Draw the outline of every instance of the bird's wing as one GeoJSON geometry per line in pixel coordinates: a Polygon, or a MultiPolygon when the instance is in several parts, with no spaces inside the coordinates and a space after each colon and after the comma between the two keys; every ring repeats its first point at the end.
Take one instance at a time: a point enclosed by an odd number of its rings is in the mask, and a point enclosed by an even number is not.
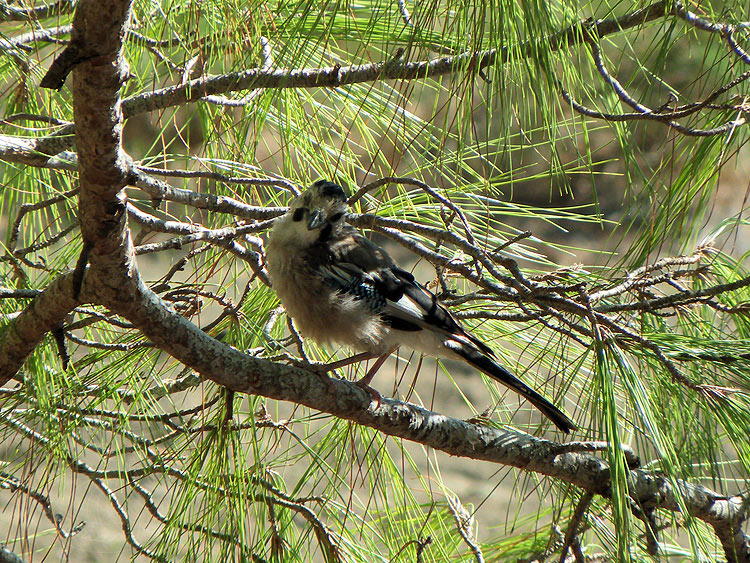
{"type": "Polygon", "coordinates": [[[436,296],[416,282],[412,274],[397,267],[386,251],[365,237],[354,228],[346,228],[335,241],[329,241],[327,248],[328,257],[319,261],[319,271],[328,285],[343,293],[349,294],[364,301],[372,311],[380,314],[384,322],[394,330],[409,331],[427,330],[440,333],[444,338],[457,338],[468,341],[484,353],[494,357],[492,350],[465,330],[436,296]]]}
{"type": "Polygon", "coordinates": [[[466,331],[434,294],[414,281],[413,275],[397,268],[392,268],[389,273],[395,279],[398,290],[393,295],[384,311],[384,317],[413,324],[420,329],[438,332],[446,339],[462,341],[473,346],[486,355],[494,358],[494,352],[482,342],[466,331]]]}

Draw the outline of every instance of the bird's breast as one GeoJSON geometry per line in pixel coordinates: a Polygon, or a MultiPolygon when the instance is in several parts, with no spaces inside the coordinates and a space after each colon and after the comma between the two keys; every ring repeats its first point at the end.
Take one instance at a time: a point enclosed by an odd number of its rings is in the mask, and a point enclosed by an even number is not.
{"type": "Polygon", "coordinates": [[[323,344],[333,342],[346,345],[358,351],[385,352],[387,348],[388,327],[384,324],[379,315],[373,313],[366,300],[353,295],[346,295],[326,285],[304,261],[290,257],[286,260],[281,259],[271,251],[267,257],[267,266],[273,286],[282,304],[300,332],[305,336],[323,344]]]}

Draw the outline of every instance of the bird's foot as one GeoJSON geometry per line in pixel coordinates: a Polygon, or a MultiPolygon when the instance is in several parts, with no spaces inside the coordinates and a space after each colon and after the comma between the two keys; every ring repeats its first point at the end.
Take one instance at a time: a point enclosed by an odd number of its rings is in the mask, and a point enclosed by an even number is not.
{"type": "Polygon", "coordinates": [[[366,377],[355,382],[355,385],[363,389],[369,393],[373,402],[375,403],[375,409],[379,408],[381,403],[382,397],[380,393],[369,385],[369,381],[366,381],[366,377]]]}
{"type": "Polygon", "coordinates": [[[375,357],[374,354],[367,352],[363,352],[350,357],[328,363],[311,362],[305,359],[289,358],[290,362],[297,367],[318,373],[326,373],[375,357]]]}
{"type": "MultiPolygon", "coordinates": [[[[365,352],[356,355],[349,358],[328,363],[323,363],[311,362],[305,359],[289,358],[290,363],[300,368],[317,374],[327,382],[331,393],[335,392],[335,387],[332,379],[329,374],[336,369],[350,365],[354,363],[373,358],[373,354],[365,352]]],[[[380,406],[382,397],[380,393],[368,385],[387,356],[387,354],[379,357],[375,364],[364,377],[354,383],[368,392],[376,404],[376,408],[380,406]]]]}
{"type": "Polygon", "coordinates": [[[388,357],[395,351],[396,346],[384,354],[381,354],[363,377],[355,382],[356,385],[369,392],[375,404],[376,410],[380,406],[382,397],[380,393],[369,385],[370,383],[379,369],[388,357]]]}

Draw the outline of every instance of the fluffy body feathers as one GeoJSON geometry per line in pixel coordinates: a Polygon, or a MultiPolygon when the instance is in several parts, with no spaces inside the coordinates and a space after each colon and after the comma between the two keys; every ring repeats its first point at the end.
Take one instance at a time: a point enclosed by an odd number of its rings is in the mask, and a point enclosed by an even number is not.
{"type": "Polygon", "coordinates": [[[302,334],[322,343],[334,342],[377,355],[387,354],[397,347],[403,345],[429,355],[463,360],[526,398],[566,434],[576,427],[569,418],[546,399],[497,363],[492,350],[465,330],[436,296],[418,284],[410,273],[399,268],[385,251],[344,221],[348,207],[344,190],[335,184],[321,180],[293,201],[289,211],[277,221],[271,232],[266,249],[267,267],[277,295],[302,334]]]}

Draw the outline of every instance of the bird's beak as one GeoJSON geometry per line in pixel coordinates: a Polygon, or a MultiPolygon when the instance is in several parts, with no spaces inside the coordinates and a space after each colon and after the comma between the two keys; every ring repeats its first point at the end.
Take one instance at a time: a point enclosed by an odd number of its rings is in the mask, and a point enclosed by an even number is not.
{"type": "Polygon", "coordinates": [[[311,230],[316,229],[322,226],[325,222],[327,217],[325,211],[321,210],[316,210],[311,212],[308,221],[308,229],[311,230]]]}

